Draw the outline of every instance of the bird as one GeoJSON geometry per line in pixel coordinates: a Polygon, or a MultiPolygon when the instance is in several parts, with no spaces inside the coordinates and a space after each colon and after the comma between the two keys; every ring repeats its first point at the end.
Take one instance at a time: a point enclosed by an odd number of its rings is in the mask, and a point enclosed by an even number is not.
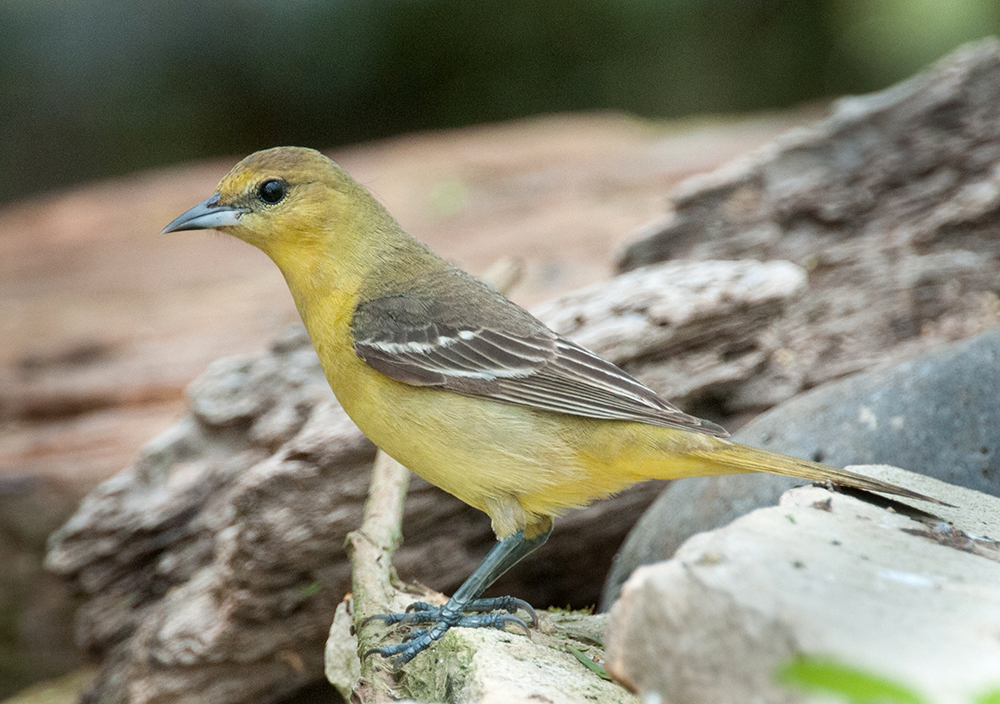
{"type": "Polygon", "coordinates": [[[514,614],[521,607],[536,619],[528,604],[511,596],[484,600],[480,594],[501,575],[545,543],[558,516],[644,480],[754,472],[767,472],[941,503],[917,492],[851,472],[734,443],[721,426],[685,413],[621,369],[554,331],[486,284],[444,260],[406,232],[373,195],[321,152],[303,147],[276,147],[251,154],[233,167],[210,196],[169,223],[162,232],[215,229],[262,249],[283,274],[331,387],[344,410],[375,445],[415,473],[489,516],[497,541],[482,562],[442,607],[418,602],[406,614],[379,614],[383,622],[422,624],[406,641],[370,650],[403,666],[453,627],[528,627],[514,614]]]}

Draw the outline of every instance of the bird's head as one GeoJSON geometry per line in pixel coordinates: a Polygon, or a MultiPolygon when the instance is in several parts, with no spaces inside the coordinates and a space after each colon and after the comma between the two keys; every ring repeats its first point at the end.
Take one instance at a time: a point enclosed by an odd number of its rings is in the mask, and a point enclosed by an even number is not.
{"type": "Polygon", "coordinates": [[[356,212],[373,199],[339,167],[316,150],[295,147],[277,147],[252,154],[241,161],[221,180],[215,193],[174,220],[164,228],[163,233],[201,229],[214,229],[234,236],[258,247],[278,262],[293,253],[302,253],[345,228],[356,212]]]}

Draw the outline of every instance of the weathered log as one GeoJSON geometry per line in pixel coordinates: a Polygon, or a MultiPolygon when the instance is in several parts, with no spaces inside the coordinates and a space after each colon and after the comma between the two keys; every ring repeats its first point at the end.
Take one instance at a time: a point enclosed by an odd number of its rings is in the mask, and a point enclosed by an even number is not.
{"type": "Polygon", "coordinates": [[[964,338],[1000,324],[1000,274],[996,266],[1000,253],[996,230],[1000,217],[1000,97],[1000,40],[989,39],[966,45],[917,76],[879,93],[838,100],[829,119],[792,131],[753,154],[713,172],[688,179],[672,193],[670,213],[645,227],[618,260],[621,271],[669,259],[771,259],[792,261],[809,271],[809,287],[771,332],[782,352],[767,362],[773,369],[732,390],[722,407],[735,409],[755,400],[767,407],[806,389],[878,364],[902,361],[946,342],[964,338]]]}

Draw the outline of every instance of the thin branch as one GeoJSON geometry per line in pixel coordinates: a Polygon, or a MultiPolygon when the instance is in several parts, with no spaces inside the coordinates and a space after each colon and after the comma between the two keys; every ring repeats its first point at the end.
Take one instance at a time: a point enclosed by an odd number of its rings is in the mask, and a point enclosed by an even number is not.
{"type": "Polygon", "coordinates": [[[352,564],[353,614],[358,643],[358,653],[361,658],[361,676],[354,693],[360,702],[392,702],[393,680],[391,674],[380,666],[381,657],[363,657],[364,653],[380,645],[385,633],[385,626],[377,621],[365,623],[365,619],[375,614],[398,610],[401,593],[393,585],[397,578],[391,562],[394,551],[402,541],[401,526],[403,510],[409,479],[409,471],[386,454],[379,452],[373,466],[371,489],[365,507],[363,523],[359,530],[351,532],[347,537],[348,550],[352,564]]]}

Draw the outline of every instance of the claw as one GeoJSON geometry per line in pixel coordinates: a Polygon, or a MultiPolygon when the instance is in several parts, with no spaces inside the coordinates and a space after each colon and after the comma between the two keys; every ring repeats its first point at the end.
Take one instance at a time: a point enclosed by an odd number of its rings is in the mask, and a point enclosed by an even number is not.
{"type": "Polygon", "coordinates": [[[462,610],[466,612],[472,611],[477,612],[504,611],[514,615],[518,610],[524,610],[529,616],[533,627],[537,627],[538,623],[537,613],[529,603],[521,599],[508,596],[503,597],[489,598],[481,598],[472,601],[462,610]]]}
{"type": "Polygon", "coordinates": [[[508,624],[512,624],[519,627],[524,630],[524,635],[530,638],[530,632],[526,623],[521,619],[515,616],[502,614],[498,616],[501,624],[501,629],[505,631],[508,624]]]}
{"type": "Polygon", "coordinates": [[[402,621],[404,614],[386,613],[375,614],[364,619],[361,625],[366,627],[371,621],[380,620],[387,625],[393,625],[402,621]]]}
{"type": "Polygon", "coordinates": [[[441,637],[452,627],[489,628],[507,631],[509,626],[515,626],[530,638],[530,629],[526,622],[513,614],[520,610],[527,613],[533,626],[537,626],[537,613],[526,601],[510,597],[471,600],[467,603],[460,613],[423,602],[414,602],[407,607],[404,613],[394,613],[376,614],[365,619],[363,623],[379,620],[388,625],[425,623],[434,624],[428,627],[414,629],[404,637],[402,643],[374,648],[366,652],[362,658],[366,658],[375,653],[387,658],[395,656],[394,666],[397,668],[411,660],[441,637]]]}
{"type": "Polygon", "coordinates": [[[516,608],[508,610],[513,614],[519,609],[520,609],[528,613],[533,627],[537,628],[538,624],[538,618],[537,613],[533,607],[527,602],[518,598],[508,597],[513,603],[516,608]]]}

